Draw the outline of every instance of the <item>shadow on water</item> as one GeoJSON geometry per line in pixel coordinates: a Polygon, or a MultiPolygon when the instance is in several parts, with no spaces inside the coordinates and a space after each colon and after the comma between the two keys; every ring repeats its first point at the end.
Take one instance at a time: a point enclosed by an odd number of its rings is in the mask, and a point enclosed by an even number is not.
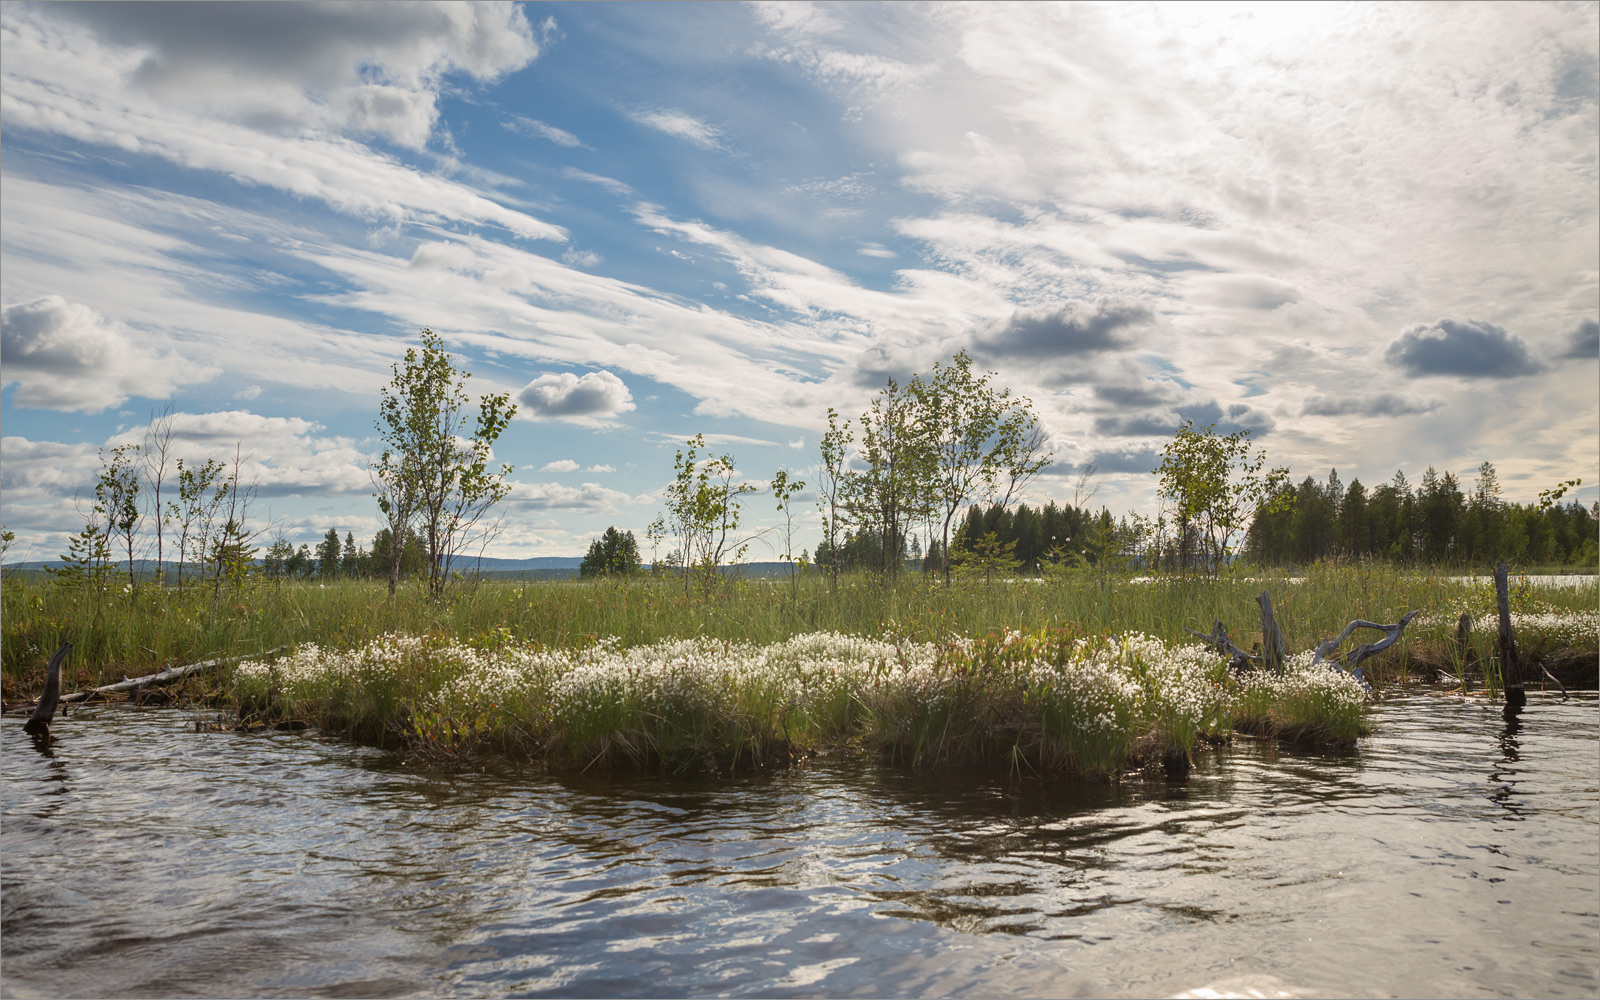
{"type": "Polygon", "coordinates": [[[1352,994],[1592,995],[1595,990],[1597,821],[1595,697],[1569,707],[1540,702],[1509,722],[1474,702],[1413,697],[1379,706],[1377,734],[1352,753],[1308,754],[1250,738],[1200,756],[1185,782],[1140,775],[1101,785],[978,769],[922,773],[869,761],[820,758],[794,770],[740,776],[554,775],[535,763],[438,770],[310,733],[196,734],[183,712],[105,708],[81,713],[49,744],[27,748],[9,719],[3,727],[3,976],[6,995],[1042,995],[1168,995],[1241,977],[1282,990],[1352,994]]]}

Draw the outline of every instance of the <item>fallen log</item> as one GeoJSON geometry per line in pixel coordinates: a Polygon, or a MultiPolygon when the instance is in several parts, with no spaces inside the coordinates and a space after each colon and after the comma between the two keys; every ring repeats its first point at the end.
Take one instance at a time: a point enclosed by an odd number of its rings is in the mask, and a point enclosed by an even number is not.
{"type": "Polygon", "coordinates": [[[281,651],[287,647],[280,646],[262,653],[242,655],[203,661],[172,668],[137,678],[127,678],[119,682],[61,696],[59,700],[64,703],[83,701],[97,694],[106,694],[137,690],[149,686],[165,684],[204,670],[246,659],[268,656],[281,651]]]}

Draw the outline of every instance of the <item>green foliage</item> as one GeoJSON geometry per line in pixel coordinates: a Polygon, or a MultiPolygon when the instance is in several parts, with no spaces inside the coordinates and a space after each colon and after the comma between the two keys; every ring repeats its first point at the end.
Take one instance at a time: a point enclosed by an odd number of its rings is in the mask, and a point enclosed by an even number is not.
{"type": "MultiPolygon", "coordinates": [[[[961,350],[947,366],[937,361],[927,379],[915,374],[907,388],[914,406],[918,443],[928,454],[917,466],[926,477],[927,506],[940,523],[943,548],[949,550],[952,523],[958,511],[980,498],[998,498],[1004,508],[1051,460],[1042,450],[1043,436],[1027,398],[1013,399],[1009,389],[997,391],[990,382],[994,373],[974,375],[971,357],[961,350]]],[[[948,583],[951,568],[946,560],[945,576],[948,583]]]]}
{"type": "Polygon", "coordinates": [[[98,588],[103,587],[109,574],[111,553],[107,534],[97,512],[91,512],[87,518],[84,528],[70,537],[68,552],[60,555],[61,567],[46,567],[56,586],[68,588],[92,584],[98,588]]]}
{"type": "Polygon", "coordinates": [[[837,555],[848,515],[848,453],[853,437],[848,419],[841,425],[835,410],[831,406],[828,410],[828,430],[821,439],[821,462],[819,467],[818,505],[822,518],[823,538],[817,549],[816,563],[829,572],[830,579],[835,585],[842,565],[837,555]]]}
{"type": "Polygon", "coordinates": [[[935,473],[935,459],[922,423],[918,399],[891,378],[874,398],[868,411],[860,416],[860,458],[866,469],[846,473],[843,494],[847,514],[858,531],[869,531],[877,537],[878,570],[886,580],[896,578],[906,554],[907,534],[912,523],[930,518],[936,508],[931,487],[935,473]]]}
{"type": "Polygon", "coordinates": [[[95,486],[95,511],[105,519],[105,530],[108,538],[115,538],[122,544],[126,557],[130,586],[136,589],[137,585],[134,563],[138,530],[143,520],[143,512],[139,501],[140,481],[137,457],[140,449],[135,444],[114,447],[109,458],[102,448],[101,455],[102,468],[95,486]]]}
{"type": "Polygon", "coordinates": [[[280,535],[273,540],[264,553],[262,563],[262,574],[269,579],[278,580],[288,574],[288,564],[294,557],[294,548],[287,538],[280,535]]]}
{"type": "MultiPolygon", "coordinates": [[[[256,547],[253,543],[253,534],[239,518],[229,518],[213,536],[209,562],[213,568],[214,580],[219,585],[225,581],[236,585],[251,571],[255,558],[256,547]]],[[[306,546],[302,546],[299,555],[303,555],[306,562],[310,563],[310,555],[306,546]]]]}
{"type": "Polygon", "coordinates": [[[626,577],[638,574],[641,570],[641,561],[637,543],[632,532],[619,532],[614,526],[607,528],[601,537],[593,542],[580,566],[580,577],[612,576],[626,577]]]}
{"type": "Polygon", "coordinates": [[[323,579],[331,579],[340,575],[341,556],[343,547],[337,530],[330,528],[317,547],[315,555],[316,571],[323,579]]]}
{"type": "Polygon", "coordinates": [[[220,510],[229,499],[232,480],[224,475],[226,467],[216,459],[207,459],[198,465],[191,466],[179,457],[177,464],[179,475],[179,500],[168,505],[168,515],[179,526],[179,553],[177,581],[183,583],[185,568],[191,561],[196,564],[202,563],[210,545],[211,535],[220,510]]]}
{"type": "Polygon", "coordinates": [[[743,496],[756,491],[757,487],[749,482],[735,482],[736,468],[731,454],[700,457],[705,445],[703,435],[698,434],[676,452],[674,481],[665,488],[667,515],[652,526],[653,538],[669,530],[678,539],[685,568],[684,581],[685,593],[689,592],[693,578],[698,577],[708,589],[717,578],[718,568],[725,560],[738,561],[747,549],[748,540],[739,536],[743,496]]]}
{"type": "Polygon", "coordinates": [[[806,487],[805,480],[791,478],[787,470],[778,470],[770,485],[776,504],[776,508],[784,520],[778,527],[782,540],[781,559],[790,565],[790,577],[792,589],[798,586],[796,559],[793,549],[795,538],[794,516],[791,503],[795,496],[806,487]]]}
{"type": "Polygon", "coordinates": [[[1258,513],[1270,513],[1289,503],[1283,489],[1289,471],[1283,467],[1262,472],[1266,455],[1252,451],[1248,429],[1219,436],[1213,424],[1199,429],[1192,420],[1185,420],[1172,441],[1164,445],[1160,467],[1152,471],[1161,478],[1159,495],[1171,510],[1178,536],[1180,574],[1185,574],[1197,560],[1214,576],[1226,565],[1235,534],[1246,530],[1258,513]],[[1204,545],[1205,552],[1194,552],[1196,539],[1204,545]]]}
{"type": "Polygon", "coordinates": [[[950,561],[963,575],[970,574],[982,577],[986,586],[992,586],[994,577],[1013,573],[1020,567],[1020,561],[1015,557],[1016,540],[1002,541],[995,532],[989,531],[976,538],[961,536],[950,561]]]}
{"type": "Polygon", "coordinates": [[[1522,566],[1595,565],[1600,525],[1595,509],[1571,502],[1562,505],[1560,498],[1581,480],[1571,480],[1542,492],[1538,501],[1524,505],[1501,500],[1497,473],[1490,462],[1482,462],[1469,493],[1463,493],[1459,479],[1428,467],[1415,491],[1402,470],[1392,480],[1369,491],[1358,479],[1340,489],[1335,469],[1324,483],[1307,476],[1296,488],[1284,488],[1288,507],[1258,512],[1247,537],[1246,552],[1254,562],[1267,565],[1308,564],[1331,558],[1382,558],[1404,563],[1484,568],[1500,560],[1522,566]]]}
{"type": "MultiPolygon", "coordinates": [[[[439,336],[424,328],[421,352],[408,347],[403,363],[392,366],[393,380],[382,389],[377,427],[385,449],[372,469],[377,501],[393,536],[401,536],[414,526],[426,552],[430,593],[439,597],[449,581],[451,565],[464,546],[494,534],[483,520],[495,504],[509,495],[511,466],[490,467],[491,448],[516,411],[507,394],[482,396],[468,436],[470,407],[465,385],[471,374],[457,371],[439,336]]],[[[400,578],[400,551],[392,550],[389,569],[391,596],[400,578]]]]}
{"type": "MultiPolygon", "coordinates": [[[[1220,617],[1243,647],[1251,646],[1256,594],[1268,586],[1291,651],[1336,635],[1355,614],[1373,621],[1392,621],[1413,608],[1450,610],[1439,632],[1419,618],[1399,649],[1372,663],[1380,683],[1416,669],[1417,641],[1439,642],[1452,632],[1463,594],[1492,601],[1487,586],[1470,588],[1378,562],[1314,567],[1302,583],[1265,583],[1241,574],[1200,581],[1165,578],[1138,584],[1115,572],[1104,582],[1091,575],[1063,574],[1041,582],[933,587],[914,579],[890,587],[861,574],[842,574],[836,588],[821,574],[799,577],[797,597],[780,588],[734,582],[711,603],[685,596],[675,580],[636,577],[597,596],[594,588],[562,582],[517,583],[490,581],[454,590],[446,601],[431,600],[425,584],[403,589],[389,602],[383,580],[313,582],[245,577],[214,601],[190,587],[143,587],[132,602],[122,588],[66,587],[15,580],[0,621],[0,663],[9,686],[67,639],[83,651],[81,662],[109,682],[183,662],[269,649],[287,642],[354,646],[391,632],[446,635],[470,643],[505,630],[518,642],[565,648],[592,636],[616,635],[627,647],[686,635],[769,644],[815,630],[874,636],[887,630],[925,642],[941,642],[953,634],[973,636],[1020,625],[1093,634],[1142,632],[1173,643],[1189,642],[1184,626],[1206,631],[1220,617]]],[[[1583,588],[1545,588],[1530,584],[1527,608],[1593,615],[1598,596],[1593,583],[1583,588]]]]}

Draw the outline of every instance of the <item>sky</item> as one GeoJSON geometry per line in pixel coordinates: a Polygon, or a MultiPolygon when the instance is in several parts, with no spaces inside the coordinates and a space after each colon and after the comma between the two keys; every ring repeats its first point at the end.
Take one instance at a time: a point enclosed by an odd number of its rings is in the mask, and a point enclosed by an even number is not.
{"type": "MultiPolygon", "coordinates": [[[[262,538],[314,544],[330,527],[366,542],[381,525],[370,477],[380,390],[425,326],[442,336],[473,393],[507,392],[519,408],[494,454],[516,468],[492,556],[578,556],[610,524],[644,537],[685,437],[699,433],[755,484],[783,469],[812,483],[828,407],[856,416],[883,385],[966,350],[996,383],[1032,400],[1055,458],[1027,500],[1068,502],[1090,462],[1095,505],[1154,514],[1158,454],[1183,419],[1239,431],[1291,474],[1378,483],[1431,466],[1471,482],[1481,461],[1493,462],[1506,500],[1525,502],[1559,481],[1582,476],[1581,502],[1600,496],[1600,106],[1600,5],[1576,4],[333,4],[4,3],[0,19],[0,521],[17,535],[9,560],[53,559],[82,525],[103,449],[142,441],[153,415],[170,410],[174,457],[241,457],[262,538]]],[[[771,495],[749,496],[744,521],[755,530],[776,521],[771,495]]],[[[808,547],[819,533],[809,490],[797,508],[808,547]]],[[[773,558],[766,536],[746,558],[773,558]]]]}

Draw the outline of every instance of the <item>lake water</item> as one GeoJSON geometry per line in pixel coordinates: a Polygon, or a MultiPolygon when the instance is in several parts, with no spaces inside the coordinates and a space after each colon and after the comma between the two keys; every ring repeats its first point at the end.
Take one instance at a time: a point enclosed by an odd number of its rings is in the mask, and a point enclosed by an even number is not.
{"type": "Polygon", "coordinates": [[[535,764],[450,773],[311,733],[195,733],[192,713],[103,706],[58,721],[53,756],[39,754],[15,718],[4,719],[0,979],[5,996],[716,996],[1028,996],[1121,995],[1594,996],[1600,985],[1600,802],[1597,791],[1597,701],[1591,691],[1564,703],[1541,694],[1511,728],[1491,706],[1430,694],[1395,698],[1377,707],[1377,734],[1349,754],[1294,753],[1254,739],[1203,754],[1187,783],[1135,777],[1099,787],[981,772],[922,774],[860,760],[817,760],[793,771],[733,778],[553,775],[535,764]]]}

